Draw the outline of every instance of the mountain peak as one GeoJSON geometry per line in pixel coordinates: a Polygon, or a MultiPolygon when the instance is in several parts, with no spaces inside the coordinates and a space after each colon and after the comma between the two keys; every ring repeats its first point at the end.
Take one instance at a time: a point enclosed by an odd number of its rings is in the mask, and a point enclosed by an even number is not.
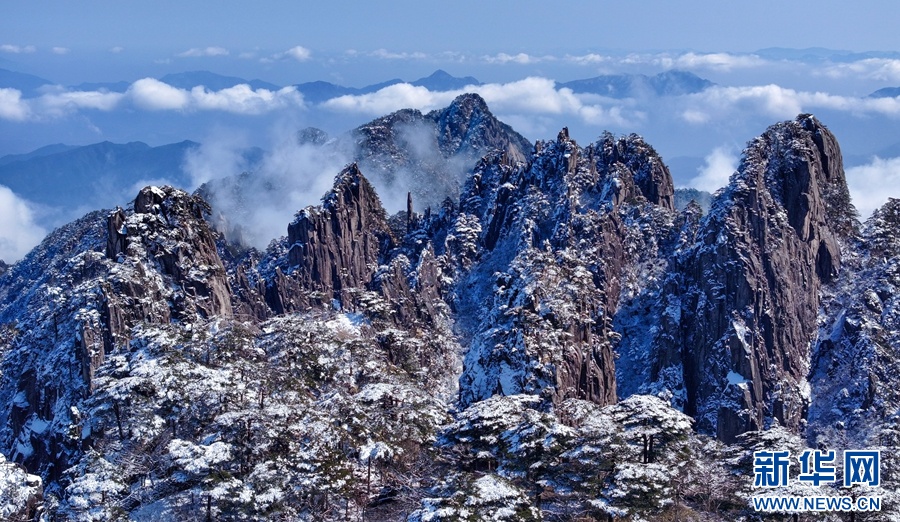
{"type": "Polygon", "coordinates": [[[355,162],[344,168],[336,177],[333,189],[326,194],[320,207],[309,207],[299,212],[294,220],[288,227],[288,258],[290,265],[297,268],[298,277],[304,288],[310,289],[323,295],[326,304],[333,298],[341,301],[344,306],[349,306],[352,300],[347,291],[354,288],[361,288],[369,283],[383,253],[395,244],[384,209],[373,187],[362,173],[355,162]]]}
{"type": "Polygon", "coordinates": [[[425,87],[431,90],[443,91],[463,89],[468,86],[475,85],[481,85],[481,82],[474,78],[469,76],[465,77],[455,77],[443,70],[439,69],[427,77],[421,78],[410,83],[413,85],[425,87]]]}

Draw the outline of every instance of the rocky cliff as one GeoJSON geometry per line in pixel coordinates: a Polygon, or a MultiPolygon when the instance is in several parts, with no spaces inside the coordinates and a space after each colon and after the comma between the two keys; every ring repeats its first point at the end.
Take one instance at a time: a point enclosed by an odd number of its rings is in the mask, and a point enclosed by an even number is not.
{"type": "Polygon", "coordinates": [[[310,292],[321,294],[321,302],[330,303],[333,298],[349,304],[352,300],[347,291],[366,287],[387,251],[394,246],[395,240],[387,223],[386,214],[371,184],[361,173],[357,165],[353,164],[340,173],[336,179],[334,187],[325,197],[321,207],[310,207],[299,212],[295,220],[288,227],[288,258],[289,266],[296,269],[296,277],[303,288],[310,292]]]}
{"type": "Polygon", "coordinates": [[[632,268],[638,264],[639,243],[633,235],[641,225],[629,217],[635,212],[672,214],[672,179],[655,151],[635,135],[619,139],[609,135],[587,147],[579,147],[564,129],[555,141],[538,143],[529,164],[514,163],[503,153],[486,158],[475,171],[461,199],[459,216],[449,237],[466,237],[469,245],[455,296],[462,330],[472,338],[460,383],[463,405],[497,394],[536,393],[554,402],[576,397],[607,405],[616,401],[612,322],[623,287],[632,284],[632,268]]]}
{"type": "MultiPolygon", "coordinates": [[[[775,125],[750,143],[726,190],[714,202],[709,216],[701,223],[696,242],[679,255],[670,280],[668,303],[678,308],[675,321],[666,324],[664,331],[676,353],[664,353],[660,360],[681,363],[686,394],[685,412],[696,418],[700,430],[716,433],[721,440],[732,441],[738,433],[766,428],[775,420],[792,430],[801,429],[810,401],[807,377],[810,367],[810,350],[815,340],[822,287],[838,275],[841,264],[841,240],[852,231],[855,212],[850,204],[838,144],[831,132],[811,116],[802,115],[796,120],[775,125]]],[[[665,370],[662,363],[655,370],[657,377],[665,370]]]]}
{"type": "Polygon", "coordinates": [[[0,394],[6,409],[1,410],[3,446],[12,449],[10,457],[45,477],[58,478],[89,441],[89,435],[73,431],[81,422],[76,404],[93,391],[95,374],[109,354],[129,344],[132,328],[141,324],[166,324],[173,321],[192,322],[200,318],[232,316],[231,291],[210,229],[202,217],[203,201],[171,187],[149,187],[139,192],[132,209],[92,213],[54,232],[3,277],[0,322],[5,325],[3,379],[0,394]]]}

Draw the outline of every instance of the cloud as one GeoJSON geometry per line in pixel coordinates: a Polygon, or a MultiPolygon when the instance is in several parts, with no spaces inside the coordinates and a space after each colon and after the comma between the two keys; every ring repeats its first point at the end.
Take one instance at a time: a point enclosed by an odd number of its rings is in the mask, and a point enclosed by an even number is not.
{"type": "Polygon", "coordinates": [[[513,55],[505,53],[500,53],[492,56],[486,55],[482,57],[483,61],[493,64],[501,64],[514,63],[524,65],[536,63],[544,61],[554,61],[556,58],[552,56],[546,56],[540,57],[534,56],[524,53],[520,53],[513,55]]]}
{"type": "Polygon", "coordinates": [[[900,157],[884,159],[875,156],[870,163],[846,169],[846,177],[853,203],[859,212],[862,219],[867,219],[873,211],[883,205],[889,197],[900,197],[900,157]]]}
{"type": "Polygon", "coordinates": [[[62,55],[68,54],[70,51],[70,49],[65,47],[54,47],[50,50],[53,54],[62,55]]]}
{"type": "Polygon", "coordinates": [[[115,92],[93,91],[66,91],[68,92],[49,93],[37,98],[36,102],[39,107],[39,112],[44,115],[53,116],[58,116],[83,109],[89,109],[105,111],[112,111],[126,95],[115,92]]]}
{"type": "Polygon", "coordinates": [[[298,45],[284,52],[285,56],[289,57],[301,62],[309,60],[311,58],[312,54],[310,50],[304,47],[298,45]]]}
{"type": "Polygon", "coordinates": [[[900,98],[863,98],[834,95],[823,92],[799,91],[771,84],[762,86],[729,87],[713,86],[699,93],[687,95],[680,98],[684,105],[681,114],[682,119],[688,123],[701,124],[716,119],[720,120],[735,117],[736,112],[761,113],[774,118],[791,118],[802,112],[811,112],[822,109],[834,110],[859,115],[875,114],[893,117],[900,117],[900,98]]]}
{"type": "Polygon", "coordinates": [[[569,88],[557,89],[554,80],[537,77],[531,77],[518,81],[501,84],[485,84],[452,91],[431,91],[424,87],[404,83],[391,85],[375,92],[361,95],[345,95],[328,100],[322,104],[326,108],[343,112],[360,113],[376,117],[404,108],[413,108],[421,110],[430,110],[446,106],[457,96],[465,92],[475,92],[482,96],[494,112],[507,117],[524,114],[537,115],[547,114],[558,115],[575,115],[588,124],[597,125],[615,124],[624,125],[643,116],[636,111],[626,115],[627,101],[613,100],[590,94],[576,94],[569,88]]]}
{"type": "Polygon", "coordinates": [[[579,65],[594,65],[602,63],[607,63],[613,60],[611,57],[593,53],[578,56],[566,55],[564,58],[565,61],[579,65]]]}
{"type": "Polygon", "coordinates": [[[249,141],[246,135],[238,131],[228,130],[217,128],[203,140],[201,146],[186,150],[183,162],[183,170],[190,176],[192,185],[190,189],[195,189],[204,183],[216,179],[239,174],[250,169],[243,152],[249,148],[249,141]]]}
{"type": "Polygon", "coordinates": [[[732,173],[734,173],[738,166],[739,158],[731,148],[722,146],[715,149],[705,157],[705,164],[698,169],[698,174],[688,182],[688,186],[704,191],[713,192],[727,184],[732,173]]]}
{"type": "Polygon", "coordinates": [[[667,53],[655,54],[630,54],[618,60],[621,65],[650,65],[667,69],[681,69],[694,70],[699,69],[723,72],[729,72],[735,69],[740,69],[760,67],[770,63],[757,55],[747,54],[715,53],[699,53],[689,52],[678,55],[672,55],[667,53]]]}
{"type": "Polygon", "coordinates": [[[373,93],[358,95],[345,95],[330,99],[323,103],[324,107],[343,112],[360,113],[368,115],[383,115],[404,108],[414,108],[422,110],[433,109],[448,104],[460,91],[434,92],[422,86],[416,86],[406,83],[400,83],[385,87],[373,93]]]}
{"type": "Polygon", "coordinates": [[[202,57],[225,56],[229,55],[229,51],[222,47],[211,46],[204,48],[192,48],[177,55],[180,57],[202,57]]]}
{"type": "Polygon", "coordinates": [[[394,60],[424,59],[428,57],[425,53],[419,52],[391,52],[382,48],[369,53],[370,56],[381,59],[394,60]]]}
{"type": "Polygon", "coordinates": [[[286,87],[276,91],[261,89],[253,90],[249,85],[242,84],[217,91],[209,91],[202,87],[194,87],[190,92],[191,99],[195,107],[202,110],[218,110],[241,114],[260,114],[286,107],[302,107],[304,104],[302,95],[293,87],[286,87]]]}
{"type": "Polygon", "coordinates": [[[304,62],[310,60],[312,56],[312,52],[307,48],[298,45],[283,52],[273,54],[269,57],[260,58],[260,62],[265,63],[271,63],[277,61],[288,59],[292,59],[300,62],[304,62]]]}
{"type": "Polygon", "coordinates": [[[46,236],[47,231],[35,223],[33,205],[29,202],[20,198],[7,187],[0,185],[0,258],[6,262],[13,262],[20,259],[46,236]]]}
{"type": "Polygon", "coordinates": [[[33,53],[37,51],[36,47],[32,45],[23,46],[8,44],[2,44],[0,47],[0,52],[15,54],[19,54],[26,53],[24,54],[33,53]]]}
{"type": "Polygon", "coordinates": [[[0,88],[0,119],[16,121],[24,121],[30,117],[30,109],[28,105],[22,98],[19,90],[7,88],[0,88]]]}
{"type": "Polygon", "coordinates": [[[286,87],[276,91],[253,89],[245,83],[217,91],[211,91],[200,85],[190,90],[177,88],[153,78],[144,78],[131,84],[125,93],[111,92],[105,90],[91,91],[69,91],[57,86],[35,98],[22,98],[22,93],[16,89],[0,88],[0,119],[15,121],[38,120],[58,117],[82,110],[112,111],[120,107],[124,101],[130,101],[136,108],[152,111],[222,111],[236,114],[257,115],[280,109],[305,107],[302,95],[293,87],[286,87]]]}
{"type": "Polygon", "coordinates": [[[202,146],[186,154],[183,166],[195,183],[219,179],[211,198],[214,222],[229,230],[229,236],[262,249],[273,239],[285,235],[287,224],[291,222],[297,210],[316,203],[332,187],[335,175],[348,163],[349,158],[332,149],[299,143],[295,138],[296,126],[288,123],[286,128],[274,129],[272,135],[278,137],[276,142],[270,144],[260,163],[249,166],[245,157],[246,145],[245,137],[223,129],[217,130],[210,139],[203,140],[202,146]],[[254,170],[237,186],[235,177],[227,178],[246,171],[250,168],[254,170]]]}
{"type": "Polygon", "coordinates": [[[145,78],[136,81],[130,86],[127,92],[131,99],[138,107],[149,110],[178,110],[187,108],[190,101],[190,94],[185,90],[176,88],[158,80],[151,78],[145,78]]]}
{"type": "Polygon", "coordinates": [[[152,78],[146,78],[134,82],[127,92],[128,97],[140,108],[148,110],[190,110],[221,111],[239,114],[255,115],[289,107],[304,107],[303,96],[293,87],[286,87],[276,91],[261,89],[254,90],[245,83],[217,91],[211,91],[202,86],[197,86],[189,91],[177,88],[152,78]]]}
{"type": "Polygon", "coordinates": [[[110,47],[109,52],[116,54],[123,52],[125,49],[124,47],[120,46],[115,46],[111,48],[110,47]]]}
{"type": "Polygon", "coordinates": [[[706,54],[686,53],[665,64],[668,68],[689,69],[708,69],[727,72],[739,68],[751,68],[763,66],[767,61],[755,55],[737,55],[725,53],[710,53],[706,54]]]}
{"type": "Polygon", "coordinates": [[[874,58],[847,63],[835,64],[827,67],[818,74],[824,75],[833,78],[843,78],[848,77],[870,79],[888,82],[900,82],[900,59],[874,58]]]}

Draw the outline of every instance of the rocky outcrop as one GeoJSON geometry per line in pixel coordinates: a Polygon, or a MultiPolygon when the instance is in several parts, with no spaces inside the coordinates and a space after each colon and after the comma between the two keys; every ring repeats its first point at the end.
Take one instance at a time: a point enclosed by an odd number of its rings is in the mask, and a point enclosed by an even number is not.
{"type": "Polygon", "coordinates": [[[437,140],[440,151],[447,158],[463,155],[471,160],[479,158],[493,151],[499,151],[506,154],[513,161],[526,161],[532,145],[511,128],[494,117],[483,98],[476,93],[459,95],[447,108],[430,112],[426,115],[426,119],[433,121],[437,131],[437,140]]]}
{"type": "Polygon", "coordinates": [[[657,154],[636,135],[617,139],[609,134],[587,148],[578,147],[564,128],[555,142],[539,142],[528,165],[512,162],[508,155],[497,153],[485,159],[471,178],[460,204],[460,216],[448,234],[448,251],[468,252],[460,265],[466,271],[456,292],[460,314],[480,319],[478,325],[470,325],[473,345],[466,356],[461,383],[461,399],[464,405],[497,394],[536,393],[554,402],[576,397],[607,405],[616,401],[616,382],[612,341],[617,337],[611,324],[631,267],[639,262],[639,249],[633,240],[635,223],[627,216],[640,207],[673,215],[672,180],[657,154]]]}
{"type": "Polygon", "coordinates": [[[107,257],[124,265],[121,269],[114,268],[107,294],[109,318],[113,337],[122,335],[127,328],[141,321],[166,322],[172,318],[184,319],[233,316],[231,291],[222,262],[218,254],[213,233],[203,216],[208,207],[202,199],[170,187],[147,187],[140,191],[134,202],[134,212],[128,216],[120,209],[110,214],[108,221],[107,257]],[[161,281],[151,276],[151,268],[161,277],[161,281]]]}
{"type": "Polygon", "coordinates": [[[809,399],[806,382],[810,361],[810,347],[816,336],[820,288],[836,276],[840,267],[840,237],[852,229],[855,211],[849,203],[838,144],[832,133],[811,116],[801,115],[797,120],[778,124],[750,143],[726,191],[718,197],[698,233],[698,242],[679,258],[669,292],[680,297],[678,320],[669,324],[664,335],[670,336],[681,353],[664,355],[661,360],[681,360],[686,396],[685,412],[696,418],[698,428],[730,442],[741,432],[765,428],[775,420],[793,430],[798,430],[806,415],[809,399]]]}
{"type": "Polygon", "coordinates": [[[437,208],[446,197],[457,199],[471,169],[481,157],[493,151],[505,152],[513,161],[525,161],[531,153],[531,143],[492,115],[484,100],[478,94],[462,94],[446,108],[423,114],[417,110],[405,109],[377,119],[351,132],[352,148],[350,152],[373,182],[383,190],[411,191],[414,200],[424,207],[437,208]]]}
{"type": "Polygon", "coordinates": [[[3,304],[0,324],[16,325],[1,338],[4,356],[0,396],[8,408],[0,413],[0,444],[13,450],[9,457],[47,478],[56,479],[88,442],[89,432],[80,433],[77,409],[71,408],[94,391],[96,371],[113,352],[127,348],[134,326],[232,317],[231,292],[212,232],[203,218],[205,204],[201,199],[170,187],[148,187],[139,192],[132,211],[95,212],[54,232],[28,256],[9,270],[0,287],[0,300],[3,304]]]}
{"type": "Polygon", "coordinates": [[[348,305],[353,301],[348,291],[366,287],[371,280],[382,256],[396,244],[388,224],[386,214],[374,189],[362,174],[355,163],[342,170],[336,179],[334,188],[324,197],[322,207],[309,207],[299,212],[293,223],[288,226],[288,262],[295,270],[294,277],[315,302],[330,303],[333,298],[348,305]]]}

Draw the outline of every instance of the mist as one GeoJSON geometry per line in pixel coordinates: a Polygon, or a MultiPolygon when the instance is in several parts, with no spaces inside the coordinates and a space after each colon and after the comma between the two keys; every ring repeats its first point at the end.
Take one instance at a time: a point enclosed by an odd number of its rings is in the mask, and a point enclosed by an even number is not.
{"type": "Polygon", "coordinates": [[[10,263],[17,261],[23,257],[46,236],[47,230],[36,224],[35,208],[33,204],[19,197],[7,187],[0,185],[0,260],[10,263]]]}
{"type": "Polygon", "coordinates": [[[212,219],[214,225],[232,240],[262,250],[274,239],[286,234],[287,227],[298,210],[318,203],[331,186],[336,175],[351,160],[336,149],[298,142],[294,133],[287,133],[285,138],[271,142],[256,165],[248,160],[246,143],[238,134],[226,135],[222,129],[215,131],[223,139],[211,139],[185,156],[184,169],[198,186],[213,208],[212,219]]]}

